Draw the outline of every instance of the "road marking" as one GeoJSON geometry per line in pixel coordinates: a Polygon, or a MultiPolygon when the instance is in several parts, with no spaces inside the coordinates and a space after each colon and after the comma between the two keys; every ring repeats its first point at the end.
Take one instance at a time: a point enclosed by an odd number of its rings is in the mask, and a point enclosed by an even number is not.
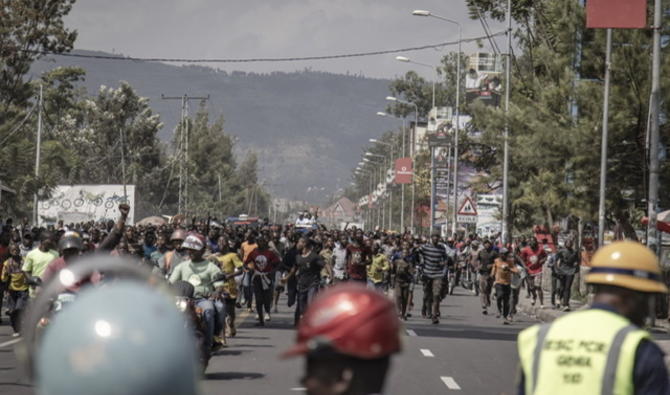
{"type": "Polygon", "coordinates": [[[306,388],[304,387],[295,387],[290,389],[292,390],[290,391],[306,391],[306,388]]]}
{"type": "Polygon", "coordinates": [[[461,387],[457,384],[453,378],[453,377],[446,376],[442,376],[441,379],[448,388],[448,389],[453,390],[461,390],[461,387]]]}
{"type": "Polygon", "coordinates": [[[10,346],[19,342],[23,339],[19,338],[16,338],[16,339],[11,340],[0,344],[0,348],[2,348],[10,346]]]}
{"type": "Polygon", "coordinates": [[[434,357],[434,354],[428,349],[420,349],[420,352],[424,355],[422,356],[429,357],[434,357]]]}
{"type": "Polygon", "coordinates": [[[407,329],[406,331],[408,335],[413,337],[417,337],[417,333],[413,330],[411,329],[407,329]]]}

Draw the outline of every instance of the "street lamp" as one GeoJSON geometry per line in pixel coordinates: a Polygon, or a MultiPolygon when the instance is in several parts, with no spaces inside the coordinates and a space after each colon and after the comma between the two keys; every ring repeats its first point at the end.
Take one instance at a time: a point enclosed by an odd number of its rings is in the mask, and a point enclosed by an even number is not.
{"type": "MultiPolygon", "coordinates": [[[[394,58],[398,61],[412,64],[426,67],[430,68],[435,71],[437,70],[437,67],[429,64],[413,61],[406,57],[402,56],[397,56],[394,58]]],[[[437,75],[434,81],[433,79],[432,88],[432,108],[435,108],[436,89],[436,85],[437,75]]]]}
{"type": "MultiPolygon", "coordinates": [[[[456,234],[457,224],[458,198],[458,150],[459,142],[460,120],[460,98],[461,94],[460,90],[461,74],[461,69],[462,25],[457,21],[438,15],[434,14],[426,10],[415,10],[411,13],[416,16],[431,17],[444,21],[448,23],[455,24],[458,28],[459,39],[458,44],[456,90],[456,123],[454,143],[454,191],[453,214],[452,233],[456,234]]],[[[431,215],[433,215],[434,207],[431,207],[431,215]]]]}

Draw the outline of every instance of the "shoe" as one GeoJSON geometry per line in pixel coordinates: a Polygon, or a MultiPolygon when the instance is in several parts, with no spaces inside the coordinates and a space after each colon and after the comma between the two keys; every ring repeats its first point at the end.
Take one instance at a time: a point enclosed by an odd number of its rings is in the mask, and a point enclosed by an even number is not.
{"type": "Polygon", "coordinates": [[[503,325],[510,325],[510,322],[508,318],[505,318],[503,322],[503,325]]]}
{"type": "Polygon", "coordinates": [[[265,327],[264,322],[261,321],[256,323],[255,322],[254,326],[259,327],[264,327],[264,325],[265,327]]]}
{"type": "Polygon", "coordinates": [[[497,315],[496,313],[496,319],[502,318],[500,317],[502,316],[498,313],[497,315]]]}
{"type": "Polygon", "coordinates": [[[271,317],[269,313],[266,313],[264,317],[264,321],[270,321],[271,319],[271,317]]]}
{"type": "Polygon", "coordinates": [[[546,308],[545,307],[544,304],[540,304],[539,308],[542,309],[546,308]]]}
{"type": "Polygon", "coordinates": [[[20,337],[20,333],[14,333],[13,332],[12,337],[17,338],[15,337],[20,337]]]}
{"type": "Polygon", "coordinates": [[[439,319],[436,317],[435,316],[432,320],[432,324],[439,324],[439,319]]]}
{"type": "Polygon", "coordinates": [[[412,314],[411,313],[407,313],[406,316],[407,318],[412,317],[412,314]]]}
{"type": "Polygon", "coordinates": [[[537,302],[533,301],[531,302],[531,306],[535,306],[535,303],[537,302]]]}
{"type": "Polygon", "coordinates": [[[482,311],[483,316],[484,315],[487,315],[488,313],[487,309],[485,307],[482,311]]]}
{"type": "Polygon", "coordinates": [[[240,309],[242,308],[242,304],[239,302],[238,301],[235,305],[236,308],[240,309]]]}
{"type": "Polygon", "coordinates": [[[237,332],[235,327],[233,326],[229,328],[230,337],[235,337],[237,332]]]}
{"type": "Polygon", "coordinates": [[[571,310],[569,306],[565,306],[562,310],[562,311],[567,312],[569,312],[571,310]]]}
{"type": "Polygon", "coordinates": [[[278,309],[276,306],[274,309],[274,313],[278,313],[278,309]]]}
{"type": "Polygon", "coordinates": [[[248,307],[247,310],[247,312],[252,313],[253,311],[254,310],[250,307],[248,307]]]}

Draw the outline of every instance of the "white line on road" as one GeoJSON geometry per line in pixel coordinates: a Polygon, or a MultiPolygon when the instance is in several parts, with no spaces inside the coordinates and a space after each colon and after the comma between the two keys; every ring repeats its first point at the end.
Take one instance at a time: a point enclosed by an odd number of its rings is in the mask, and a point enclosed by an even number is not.
{"type": "Polygon", "coordinates": [[[428,349],[420,349],[420,352],[424,355],[422,356],[429,357],[434,357],[434,354],[428,349]]]}
{"type": "Polygon", "coordinates": [[[441,379],[448,388],[448,389],[453,390],[461,390],[461,388],[452,377],[446,376],[442,376],[441,379]]]}
{"type": "Polygon", "coordinates": [[[417,337],[417,333],[413,330],[411,329],[407,329],[406,331],[408,335],[413,337],[417,337]]]}
{"type": "Polygon", "coordinates": [[[0,348],[2,348],[10,346],[17,343],[21,341],[21,338],[17,338],[0,344],[0,348]]]}
{"type": "Polygon", "coordinates": [[[292,390],[290,391],[306,391],[306,388],[304,387],[295,387],[290,389],[292,390]]]}

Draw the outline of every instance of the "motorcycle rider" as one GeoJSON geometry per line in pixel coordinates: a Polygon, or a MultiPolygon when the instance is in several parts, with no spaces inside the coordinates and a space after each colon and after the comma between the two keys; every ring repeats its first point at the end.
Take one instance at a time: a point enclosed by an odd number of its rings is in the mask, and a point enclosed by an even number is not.
{"type": "Polygon", "coordinates": [[[165,276],[169,277],[173,269],[182,262],[185,261],[189,258],[188,252],[184,250],[182,246],[184,241],[187,236],[187,232],[183,229],[177,229],[170,235],[170,242],[171,250],[167,252],[158,260],[159,268],[165,276]]]}
{"type": "Polygon", "coordinates": [[[304,355],[306,359],[306,371],[301,383],[306,389],[308,395],[334,394],[355,395],[382,394],[390,363],[391,356],[401,350],[399,333],[400,325],[394,304],[382,294],[356,283],[346,283],[333,286],[318,296],[306,311],[299,325],[296,344],[282,355],[283,358],[304,355]]]}
{"type": "Polygon", "coordinates": [[[173,270],[169,278],[170,284],[180,280],[190,282],[195,288],[194,297],[196,301],[196,306],[202,309],[206,328],[206,336],[202,351],[208,353],[214,343],[214,335],[220,333],[223,327],[224,307],[222,302],[218,300],[223,284],[219,279],[223,277],[219,266],[203,258],[206,249],[205,238],[197,233],[191,233],[185,238],[181,248],[187,251],[190,259],[180,263],[173,270]]]}

